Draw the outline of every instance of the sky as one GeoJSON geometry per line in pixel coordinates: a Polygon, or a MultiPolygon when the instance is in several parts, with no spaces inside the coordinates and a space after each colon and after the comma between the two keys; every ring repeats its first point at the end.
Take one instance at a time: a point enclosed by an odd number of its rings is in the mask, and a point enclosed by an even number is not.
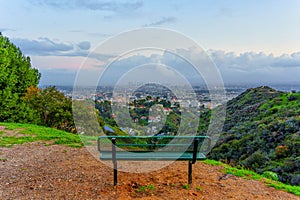
{"type": "Polygon", "coordinates": [[[89,0],[84,1],[76,0],[22,0],[10,1],[0,0],[1,4],[0,11],[0,32],[18,46],[26,56],[30,56],[32,65],[40,71],[42,75],[40,85],[73,85],[75,76],[90,52],[106,41],[123,32],[141,28],[150,27],[161,28],[176,31],[190,38],[205,50],[217,67],[225,83],[255,83],[259,84],[280,83],[300,84],[300,0],[247,0],[239,1],[233,0],[169,1],[149,0],[117,1],[89,0]]]}

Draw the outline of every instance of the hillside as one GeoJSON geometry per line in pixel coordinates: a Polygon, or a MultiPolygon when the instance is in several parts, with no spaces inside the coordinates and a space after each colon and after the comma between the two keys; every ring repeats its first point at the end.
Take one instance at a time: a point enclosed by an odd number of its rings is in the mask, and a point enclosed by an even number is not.
{"type": "MultiPolygon", "coordinates": [[[[0,136],[2,141],[0,149],[0,199],[7,199],[118,199],[130,199],[134,198],[143,199],[218,199],[222,198],[229,199],[300,199],[300,198],[292,194],[274,189],[280,188],[300,196],[300,188],[288,186],[259,176],[252,172],[233,168],[213,161],[197,162],[194,166],[193,184],[189,186],[186,184],[187,174],[187,163],[178,161],[167,167],[154,172],[140,174],[119,172],[119,185],[115,187],[112,184],[112,169],[95,159],[85,148],[73,148],[81,145],[76,135],[48,128],[32,125],[22,124],[0,123],[0,136]],[[271,184],[273,187],[266,186],[271,184]],[[260,181],[249,180],[255,179],[260,181]]],[[[128,162],[129,165],[138,165],[134,162],[128,162]]]]}
{"type": "Polygon", "coordinates": [[[0,122],[0,147],[10,147],[16,144],[22,144],[28,142],[33,142],[38,141],[42,142],[46,145],[55,144],[62,144],[66,146],[77,147],[82,147],[83,145],[78,135],[63,131],[51,128],[36,125],[32,124],[7,123],[0,122]]]}
{"type": "MultiPolygon", "coordinates": [[[[295,194],[300,195],[300,188],[296,187],[286,186],[278,182],[260,177],[252,172],[237,169],[211,161],[203,162],[197,162],[194,166],[193,184],[189,187],[186,183],[187,179],[187,163],[178,161],[167,167],[154,172],[140,174],[119,172],[119,184],[115,188],[112,184],[112,169],[95,159],[85,148],[73,148],[80,146],[79,137],[71,134],[53,129],[41,127],[34,125],[1,123],[0,137],[6,141],[11,137],[10,144],[1,142],[0,153],[0,195],[1,199],[115,199],[215,199],[300,199],[300,198],[292,194],[277,190],[272,187],[282,188],[295,194]],[[52,138],[45,136],[53,134],[52,138]],[[258,181],[251,180],[247,178],[257,179],[258,181]],[[273,187],[266,186],[271,184],[273,187]],[[235,174],[239,176],[231,175],[235,174]]],[[[135,165],[138,163],[132,162],[127,163],[131,165],[135,165]]]]}
{"type": "Polygon", "coordinates": [[[292,92],[294,93],[280,92],[268,87],[261,87],[257,88],[249,89],[237,97],[228,102],[227,107],[226,119],[222,135],[213,150],[210,154],[210,158],[223,161],[235,166],[242,166],[249,169],[252,169],[261,174],[267,171],[275,172],[278,176],[279,180],[294,185],[300,185],[300,97],[300,93],[292,92]]]}

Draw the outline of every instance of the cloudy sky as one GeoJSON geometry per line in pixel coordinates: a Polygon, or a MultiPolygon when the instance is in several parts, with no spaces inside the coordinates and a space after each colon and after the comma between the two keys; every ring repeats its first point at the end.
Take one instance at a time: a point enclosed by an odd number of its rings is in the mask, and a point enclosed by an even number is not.
{"type": "Polygon", "coordinates": [[[41,85],[72,85],[78,69],[91,51],[104,41],[122,32],[143,27],[156,27],[174,30],[192,39],[206,51],[216,65],[226,83],[235,83],[239,82],[252,83],[300,83],[300,0],[246,0],[242,1],[228,0],[176,1],[143,0],[123,1],[89,0],[84,1],[78,0],[25,0],[7,1],[1,0],[0,15],[0,32],[18,46],[24,54],[31,57],[33,67],[38,68],[42,74],[41,85]]]}

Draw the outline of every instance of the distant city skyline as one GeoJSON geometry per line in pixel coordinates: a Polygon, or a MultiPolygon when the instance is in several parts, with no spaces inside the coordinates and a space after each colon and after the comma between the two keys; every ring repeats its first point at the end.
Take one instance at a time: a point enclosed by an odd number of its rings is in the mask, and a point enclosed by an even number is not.
{"type": "MultiPolygon", "coordinates": [[[[275,0],[217,1],[152,1],[148,0],[128,1],[107,1],[93,0],[87,1],[65,0],[22,0],[18,1],[1,1],[0,16],[0,32],[20,48],[25,55],[30,56],[32,65],[40,71],[42,75],[40,85],[72,85],[78,70],[88,54],[100,43],[122,32],[143,27],[153,27],[164,28],[177,31],[191,38],[205,49],[219,70],[225,83],[236,83],[269,84],[300,84],[299,76],[300,72],[300,1],[294,0],[275,0]]],[[[193,53],[186,50],[185,55],[189,56],[193,53]]]]}

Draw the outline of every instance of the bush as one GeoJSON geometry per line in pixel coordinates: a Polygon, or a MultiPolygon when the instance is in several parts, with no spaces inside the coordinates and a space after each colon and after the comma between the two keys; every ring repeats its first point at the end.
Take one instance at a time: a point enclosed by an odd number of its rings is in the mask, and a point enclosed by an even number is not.
{"type": "Polygon", "coordinates": [[[277,146],[275,150],[275,152],[276,156],[280,158],[285,157],[288,151],[288,147],[283,145],[284,146],[277,146]]]}
{"type": "Polygon", "coordinates": [[[246,159],[244,160],[242,164],[247,168],[253,169],[258,172],[259,168],[263,167],[265,163],[269,160],[268,156],[263,152],[260,150],[259,150],[255,152],[246,159]]]}
{"type": "Polygon", "coordinates": [[[262,175],[263,177],[277,181],[278,181],[278,175],[274,172],[269,171],[265,171],[262,175]]]}
{"type": "Polygon", "coordinates": [[[291,180],[291,185],[300,185],[300,175],[296,176],[293,176],[291,180]]]}

